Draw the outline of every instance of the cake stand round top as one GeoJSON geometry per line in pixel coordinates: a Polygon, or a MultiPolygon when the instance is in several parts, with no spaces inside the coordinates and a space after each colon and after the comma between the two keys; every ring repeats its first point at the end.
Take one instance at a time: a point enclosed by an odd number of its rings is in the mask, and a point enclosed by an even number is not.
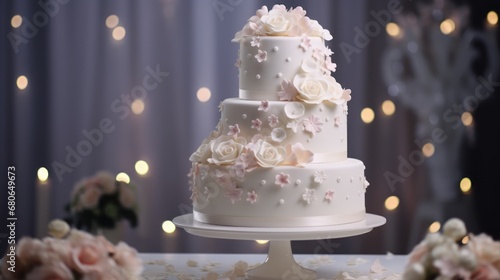
{"type": "Polygon", "coordinates": [[[366,214],[365,219],[361,221],[352,223],[328,226],[281,227],[243,227],[215,225],[198,222],[193,219],[193,214],[184,214],[173,219],[173,223],[177,226],[185,229],[188,233],[199,236],[213,238],[248,240],[260,239],[271,240],[303,240],[324,239],[348,237],[363,234],[369,232],[375,227],[381,226],[387,222],[384,217],[372,214],[366,214]]]}

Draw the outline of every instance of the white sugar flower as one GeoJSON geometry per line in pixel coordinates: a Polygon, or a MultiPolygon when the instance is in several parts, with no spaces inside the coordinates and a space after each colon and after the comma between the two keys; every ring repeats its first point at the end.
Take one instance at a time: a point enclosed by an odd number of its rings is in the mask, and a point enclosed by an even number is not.
{"type": "Polygon", "coordinates": [[[271,133],[271,139],[276,142],[281,142],[287,137],[286,132],[283,128],[274,128],[271,133]]]}
{"type": "Polygon", "coordinates": [[[315,194],[315,190],[314,189],[310,189],[306,188],[305,191],[305,192],[302,196],[303,200],[308,204],[309,204],[317,198],[315,194]]]}
{"type": "Polygon", "coordinates": [[[313,173],[314,178],[314,182],[320,184],[322,184],[327,178],[323,170],[318,170],[313,173]]]}
{"type": "Polygon", "coordinates": [[[304,105],[300,102],[290,102],[289,104],[285,105],[284,110],[286,116],[291,119],[295,119],[300,117],[304,115],[305,111],[305,109],[304,105]]]}

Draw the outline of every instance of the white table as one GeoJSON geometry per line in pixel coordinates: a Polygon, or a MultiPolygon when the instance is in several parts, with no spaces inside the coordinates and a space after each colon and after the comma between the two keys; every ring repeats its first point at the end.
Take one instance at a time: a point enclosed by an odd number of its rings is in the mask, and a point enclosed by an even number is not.
{"type": "MultiPolygon", "coordinates": [[[[171,279],[243,279],[245,265],[251,267],[264,262],[266,258],[266,254],[139,254],[144,263],[143,278],[148,280],[171,279]]],[[[319,279],[348,279],[365,280],[382,279],[391,280],[400,279],[406,262],[406,256],[395,255],[315,255],[295,254],[293,258],[302,266],[315,270],[319,279]],[[380,265],[377,265],[377,259],[380,265]]],[[[285,275],[284,279],[294,279],[285,275]]]]}

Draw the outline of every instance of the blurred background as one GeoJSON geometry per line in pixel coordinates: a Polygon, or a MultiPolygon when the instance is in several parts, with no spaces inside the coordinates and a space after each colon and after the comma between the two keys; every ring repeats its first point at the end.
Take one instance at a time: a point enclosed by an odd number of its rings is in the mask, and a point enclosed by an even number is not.
{"type": "MultiPolygon", "coordinates": [[[[256,242],[201,238],[172,226],[172,218],[191,211],[188,186],[189,156],[216,125],[220,116],[217,107],[220,101],[238,95],[237,69],[234,65],[239,45],[229,42],[261,5],[273,6],[277,1],[212,0],[98,1],[64,0],[0,1],[0,166],[4,175],[8,166],[16,166],[16,239],[26,236],[44,237],[47,221],[68,216],[66,209],[76,182],[102,171],[109,172],[119,180],[135,185],[137,190],[138,226],[134,228],[125,222],[121,238],[141,252],[174,252],[255,253],[267,251],[267,245],[256,242]]],[[[285,1],[288,7],[303,6],[310,17],[332,32],[334,39],[326,44],[334,51],[333,60],[338,66],[334,76],[344,87],[352,90],[348,119],[348,138],[349,156],[364,161],[370,186],[366,194],[367,212],[387,217],[387,224],[365,235],[340,239],[292,242],[294,253],[406,253],[429,232],[438,231],[442,223],[453,216],[463,219],[472,233],[484,232],[500,239],[500,184],[497,177],[500,166],[500,122],[498,20],[500,1],[347,1],[285,1]]],[[[8,197],[5,186],[0,193],[2,207],[0,221],[6,221],[8,197]]],[[[0,227],[0,249],[4,253],[9,233],[6,227],[0,227]]]]}

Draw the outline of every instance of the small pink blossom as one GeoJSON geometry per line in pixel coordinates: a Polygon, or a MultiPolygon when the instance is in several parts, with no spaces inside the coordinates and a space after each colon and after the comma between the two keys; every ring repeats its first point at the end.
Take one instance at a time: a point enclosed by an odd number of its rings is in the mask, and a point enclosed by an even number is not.
{"type": "Polygon", "coordinates": [[[304,119],[302,123],[304,127],[304,130],[313,134],[321,132],[322,130],[321,126],[323,125],[319,117],[313,114],[314,115],[310,115],[310,117],[306,119],[304,119]]]}
{"type": "Polygon", "coordinates": [[[308,204],[309,204],[317,198],[315,194],[315,190],[314,189],[310,189],[306,188],[304,194],[302,196],[303,200],[308,204]]]}
{"type": "Polygon", "coordinates": [[[241,199],[241,198],[243,191],[241,188],[231,187],[227,189],[225,193],[225,197],[228,197],[231,201],[233,205],[236,201],[242,200],[241,199]]]}
{"type": "Polygon", "coordinates": [[[336,72],[336,70],[337,64],[332,62],[330,58],[328,57],[327,57],[324,62],[323,66],[325,69],[324,73],[329,73],[330,71],[332,72],[336,72]]]}
{"type": "Polygon", "coordinates": [[[286,79],[283,79],[281,83],[281,90],[276,94],[279,96],[279,100],[286,101],[290,101],[294,100],[296,95],[297,95],[297,91],[293,84],[290,80],[286,79]]]}
{"type": "Polygon", "coordinates": [[[289,174],[281,173],[275,176],[276,181],[275,179],[275,184],[278,185],[283,188],[286,185],[290,183],[289,178],[289,174]]]}
{"type": "Polygon", "coordinates": [[[277,116],[273,114],[269,116],[268,119],[269,126],[272,128],[276,127],[279,124],[279,120],[277,116]]]}
{"type": "Polygon", "coordinates": [[[258,111],[262,111],[267,112],[269,108],[269,101],[267,100],[263,100],[258,108],[258,111]]]}
{"type": "Polygon", "coordinates": [[[263,51],[259,49],[257,55],[255,55],[256,60],[260,63],[267,60],[267,51],[263,51]]]}
{"type": "Polygon", "coordinates": [[[216,169],[215,174],[215,179],[217,184],[222,187],[227,187],[231,185],[231,178],[229,173],[218,169],[216,169]]]}
{"type": "Polygon", "coordinates": [[[234,124],[236,125],[229,125],[229,130],[227,134],[228,135],[233,135],[236,139],[239,133],[240,133],[240,129],[238,125],[239,124],[234,124]]]}
{"type": "Polygon", "coordinates": [[[243,169],[247,171],[251,171],[257,167],[259,165],[258,164],[253,152],[251,151],[246,152],[248,153],[242,153],[239,157],[235,162],[235,165],[241,165],[243,169]]]}
{"type": "Polygon", "coordinates": [[[256,191],[251,191],[253,192],[248,192],[247,194],[247,198],[246,200],[250,202],[252,204],[256,202],[257,200],[258,195],[254,192],[256,191]]]}
{"type": "Polygon", "coordinates": [[[341,118],[338,116],[334,118],[334,124],[337,128],[338,127],[340,126],[342,122],[341,123],[341,118]]]}
{"type": "Polygon", "coordinates": [[[250,43],[252,47],[256,47],[259,48],[260,46],[261,38],[258,36],[254,37],[253,36],[250,43]]]}
{"type": "Polygon", "coordinates": [[[333,55],[334,53],[329,47],[325,46],[323,50],[324,55],[329,56],[333,55]]]}
{"type": "Polygon", "coordinates": [[[257,129],[255,130],[259,131],[261,130],[262,123],[263,122],[259,120],[261,119],[256,118],[258,119],[252,120],[252,124],[251,128],[253,129],[257,129]]]}
{"type": "Polygon", "coordinates": [[[332,190],[327,190],[325,194],[325,200],[330,201],[333,199],[334,195],[334,191],[332,190]]]}
{"type": "Polygon", "coordinates": [[[305,36],[303,36],[301,42],[299,46],[305,51],[306,51],[312,46],[311,43],[311,39],[309,37],[305,36]]]}

